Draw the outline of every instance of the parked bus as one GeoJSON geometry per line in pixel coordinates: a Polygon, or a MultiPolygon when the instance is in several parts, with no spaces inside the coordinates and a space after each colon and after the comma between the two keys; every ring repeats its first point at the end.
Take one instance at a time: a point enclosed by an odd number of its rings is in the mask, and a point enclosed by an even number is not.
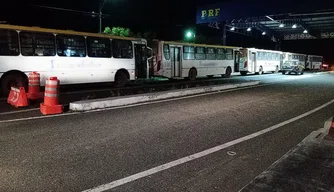
{"type": "Polygon", "coordinates": [[[288,61],[298,61],[301,62],[297,65],[303,65],[305,69],[307,68],[307,64],[306,62],[307,56],[304,54],[295,53],[287,52],[283,52],[282,57],[283,55],[282,59],[283,59],[281,63],[282,64],[288,61]]]}
{"type": "Polygon", "coordinates": [[[186,43],[163,41],[154,40],[152,43],[153,55],[154,55],[151,70],[154,74],[154,76],[161,76],[173,79],[183,78],[187,78],[194,81],[198,77],[212,77],[216,75],[221,75],[225,77],[230,77],[233,72],[237,72],[239,69],[239,54],[238,47],[223,46],[215,45],[194,44],[186,43]]]}
{"type": "Polygon", "coordinates": [[[45,79],[51,76],[57,76],[63,84],[95,83],[100,82],[114,82],[116,87],[122,87],[130,80],[134,80],[137,78],[148,78],[148,58],[147,54],[150,50],[145,39],[132,38],[111,36],[109,35],[69,31],[65,30],[45,29],[37,27],[26,27],[0,24],[0,79],[1,91],[6,95],[9,91],[11,86],[27,86],[27,73],[34,71],[39,72],[41,76],[41,85],[44,86],[45,79]]]}
{"type": "Polygon", "coordinates": [[[323,57],[321,56],[312,55],[308,55],[307,58],[307,68],[311,70],[320,70],[322,66],[323,62],[323,57]]]}
{"type": "Polygon", "coordinates": [[[252,48],[242,48],[244,49],[240,49],[241,54],[240,71],[241,75],[247,75],[247,73],[264,74],[262,73],[269,72],[276,73],[280,70],[281,62],[281,58],[282,52],[280,51],[275,51],[267,50],[252,48]]]}

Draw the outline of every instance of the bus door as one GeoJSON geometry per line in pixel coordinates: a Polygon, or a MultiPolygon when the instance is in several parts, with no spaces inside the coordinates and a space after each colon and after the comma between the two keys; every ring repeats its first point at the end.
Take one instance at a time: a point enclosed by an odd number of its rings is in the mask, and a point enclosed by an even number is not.
{"type": "Polygon", "coordinates": [[[234,58],[235,58],[234,65],[234,72],[239,72],[240,70],[239,71],[240,63],[240,58],[241,56],[239,51],[235,51],[234,54],[235,55],[234,58]]]}
{"type": "Polygon", "coordinates": [[[257,71],[256,68],[257,70],[256,62],[257,64],[256,57],[256,52],[252,52],[250,56],[251,57],[252,65],[253,68],[256,73],[257,71]]]}
{"type": "Polygon", "coordinates": [[[170,47],[171,59],[172,76],[173,77],[180,77],[181,73],[181,47],[172,47],[172,46],[170,47]]]}
{"type": "Polygon", "coordinates": [[[135,52],[135,65],[136,77],[139,78],[148,78],[148,74],[147,69],[148,71],[148,66],[146,51],[146,45],[142,44],[134,44],[135,52]]]}

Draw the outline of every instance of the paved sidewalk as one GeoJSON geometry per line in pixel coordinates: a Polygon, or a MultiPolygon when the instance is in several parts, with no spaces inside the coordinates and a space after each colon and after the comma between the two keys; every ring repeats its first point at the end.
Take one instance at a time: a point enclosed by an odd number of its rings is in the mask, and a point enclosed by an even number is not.
{"type": "Polygon", "coordinates": [[[239,191],[244,192],[262,192],[272,191],[287,192],[298,191],[313,192],[320,191],[324,192],[334,191],[334,140],[331,140],[328,136],[329,129],[333,134],[334,128],[329,128],[334,125],[332,117],[330,120],[326,121],[324,128],[313,132],[299,144],[252,181],[252,182],[239,191]]]}

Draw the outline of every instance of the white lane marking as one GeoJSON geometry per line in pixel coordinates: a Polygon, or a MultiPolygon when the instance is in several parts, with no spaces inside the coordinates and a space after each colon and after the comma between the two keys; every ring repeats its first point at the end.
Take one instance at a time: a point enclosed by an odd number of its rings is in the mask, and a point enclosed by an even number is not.
{"type": "Polygon", "coordinates": [[[154,174],[171,168],[177,166],[194,160],[211,154],[222,150],[232,146],[240,143],[254,138],[262,135],[269,132],[277,129],[291,123],[301,119],[326,107],[334,103],[334,98],[332,100],[318,107],[300,115],[265,129],[237,139],[223,144],[203,151],[181,158],[158,166],[141,172],[135,174],[109,183],[101,185],[100,186],[83,191],[84,192],[100,192],[112,189],[125,184],[154,174]]]}
{"type": "Polygon", "coordinates": [[[7,120],[0,120],[0,123],[4,123],[20,121],[32,120],[48,118],[55,117],[65,116],[81,114],[88,113],[98,112],[112,110],[124,108],[136,107],[137,106],[148,105],[152,104],[165,102],[179,100],[197,97],[215,94],[229,92],[231,92],[244,89],[250,89],[252,88],[266,86],[270,84],[261,84],[259,85],[251,86],[238,88],[232,89],[216,92],[206,93],[194,95],[187,96],[183,97],[175,98],[168,99],[155,101],[142,103],[135,104],[122,106],[115,107],[102,109],[98,109],[89,111],[81,112],[74,112],[59,114],[55,115],[43,116],[32,117],[24,118],[13,119],[7,120]]]}
{"type": "Polygon", "coordinates": [[[26,109],[17,111],[4,112],[0,113],[0,117],[2,115],[14,114],[17,113],[21,113],[31,111],[36,111],[40,109],[38,108],[34,108],[30,109],[26,109]]]}

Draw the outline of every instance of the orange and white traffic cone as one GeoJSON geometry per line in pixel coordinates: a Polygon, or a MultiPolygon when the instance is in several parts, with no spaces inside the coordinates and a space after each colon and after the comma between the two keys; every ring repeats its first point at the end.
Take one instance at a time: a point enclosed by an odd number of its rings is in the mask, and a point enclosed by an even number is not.
{"type": "Polygon", "coordinates": [[[17,88],[13,87],[11,87],[11,90],[8,97],[7,102],[13,106],[16,107],[26,107],[30,104],[28,104],[28,100],[24,87],[17,88]]]}
{"type": "Polygon", "coordinates": [[[35,100],[43,98],[43,92],[40,92],[40,74],[36,72],[33,72],[29,73],[29,78],[28,76],[29,84],[27,97],[32,100],[35,100]]]}
{"type": "Polygon", "coordinates": [[[59,83],[60,81],[56,78],[58,77],[50,77],[50,78],[46,80],[45,90],[44,99],[44,103],[41,103],[40,106],[40,110],[43,115],[59,114],[63,112],[63,107],[59,102],[58,95],[59,97],[59,83]]]}

